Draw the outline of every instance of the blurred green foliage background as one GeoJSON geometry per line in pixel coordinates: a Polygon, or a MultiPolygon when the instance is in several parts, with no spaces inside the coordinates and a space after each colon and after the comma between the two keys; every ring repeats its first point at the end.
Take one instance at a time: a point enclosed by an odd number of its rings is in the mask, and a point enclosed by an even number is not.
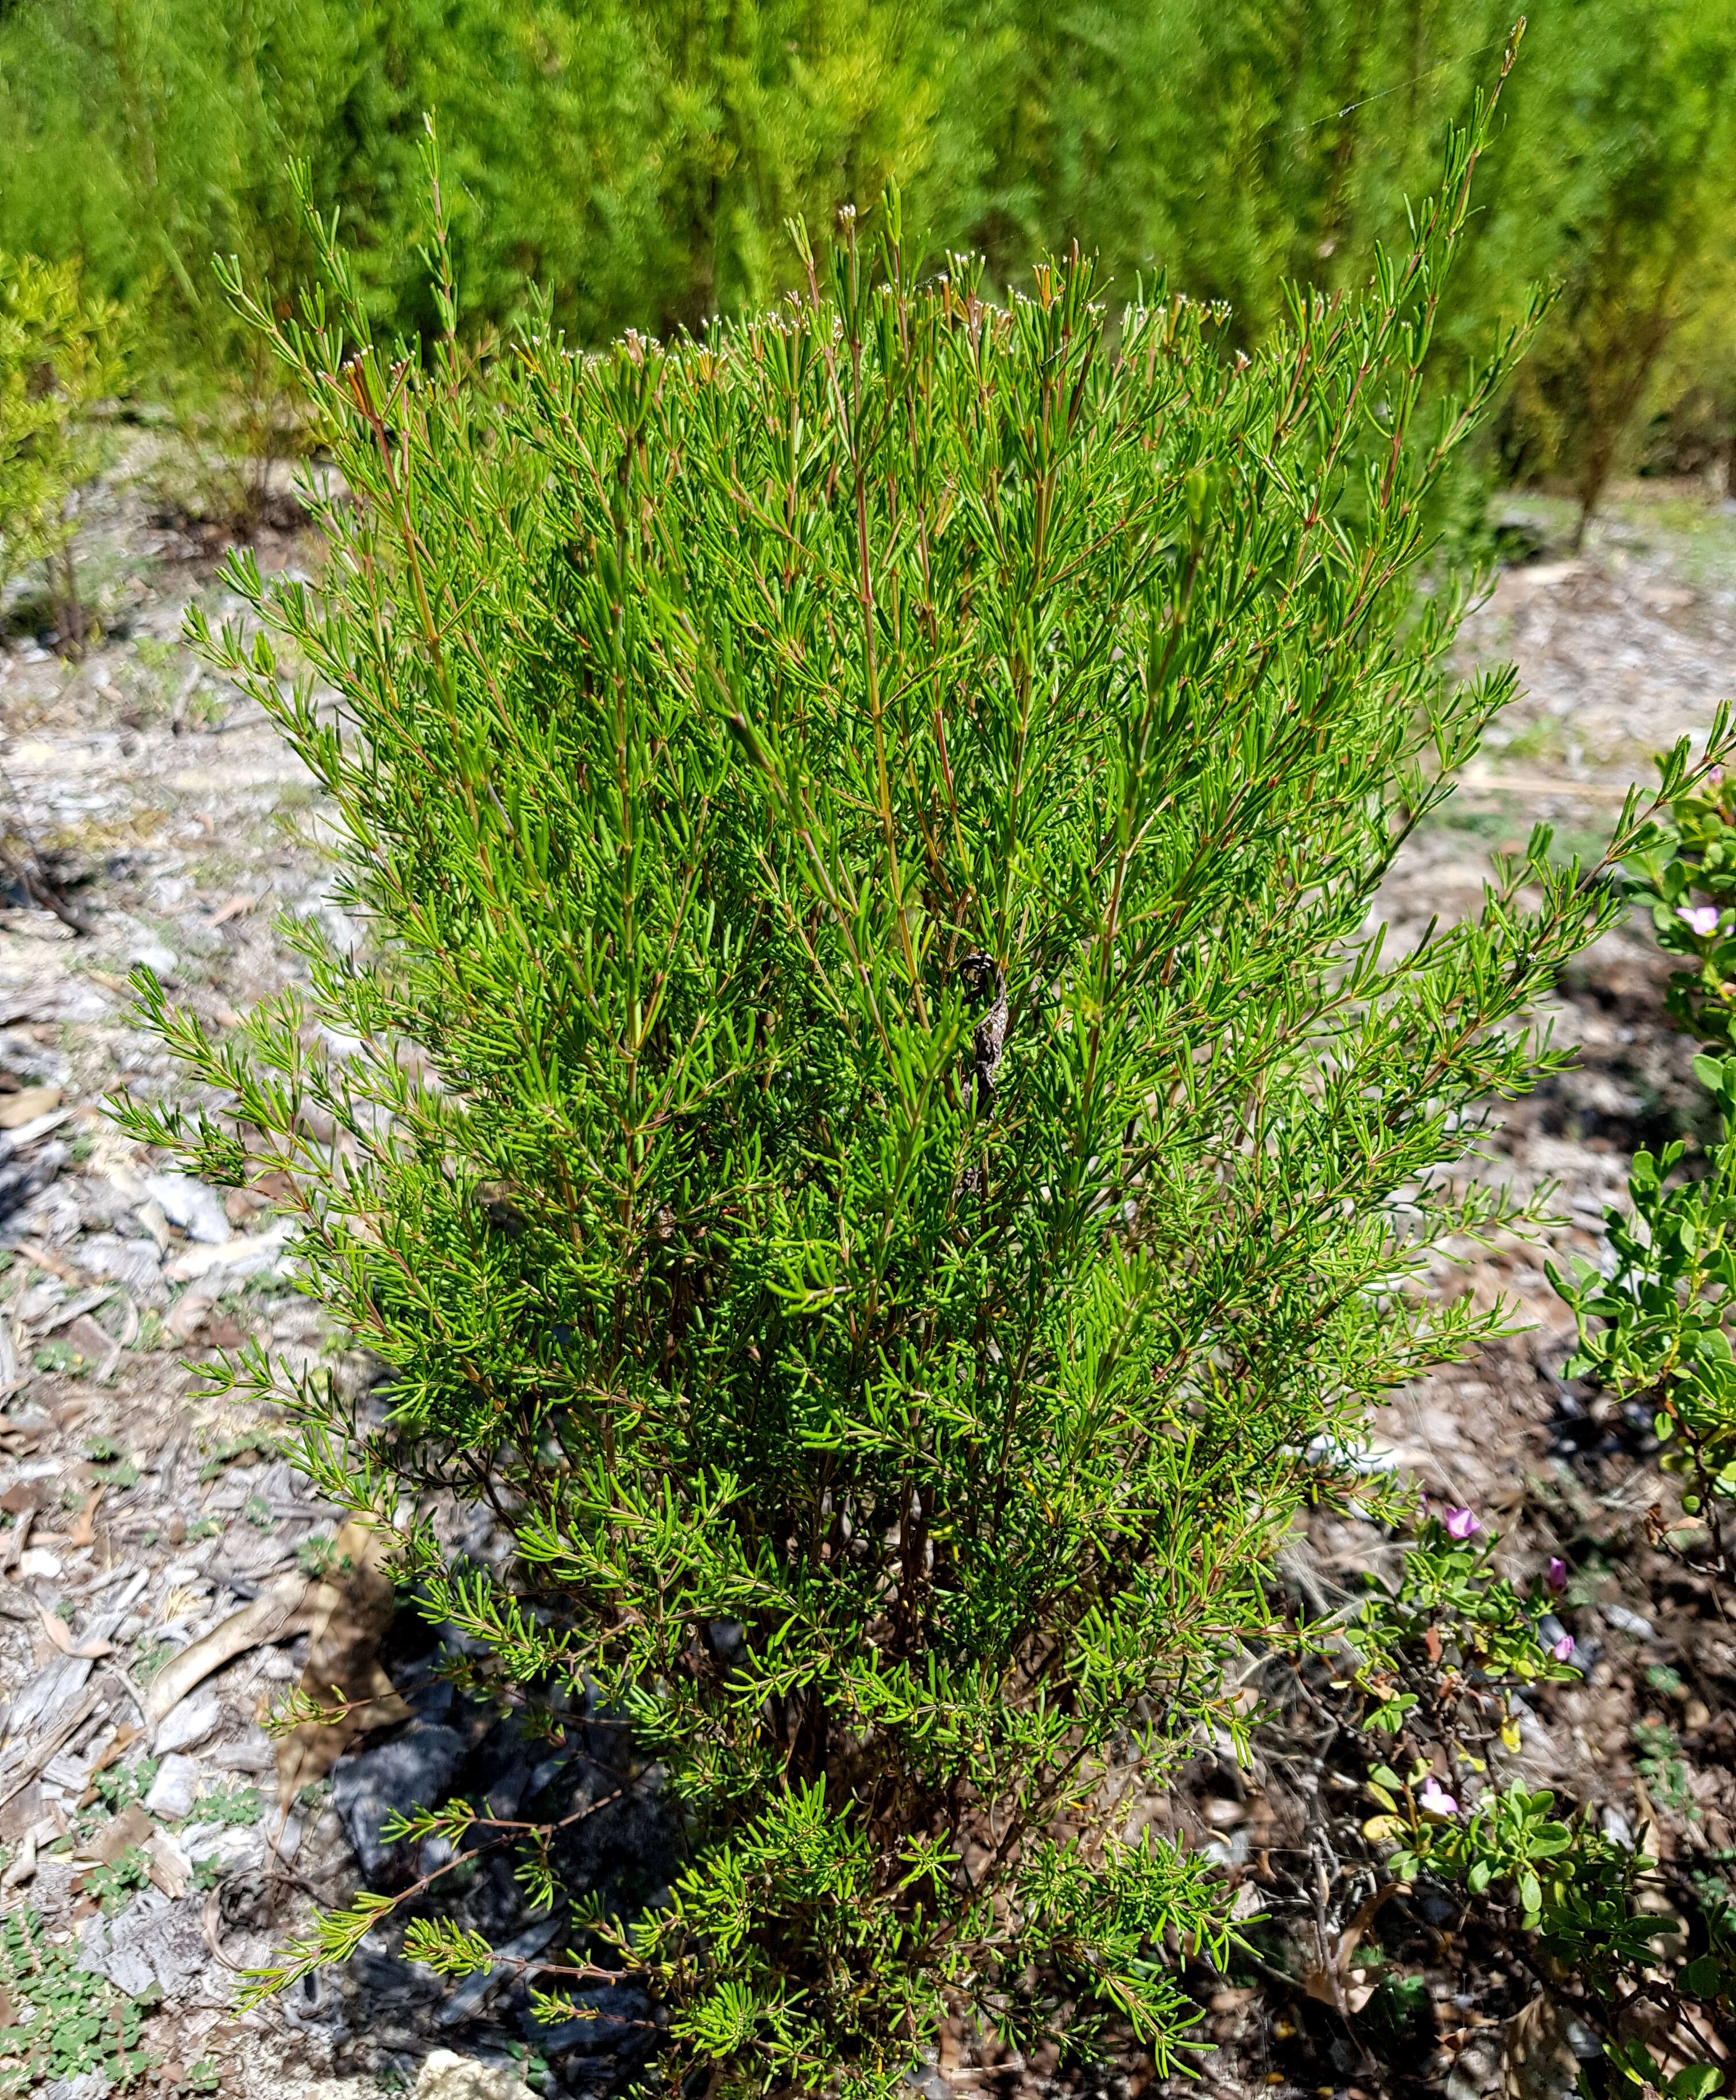
{"type": "MultiPolygon", "coordinates": [[[[979,248],[1005,281],[1038,252],[1077,239],[1122,286],[1160,267],[1181,289],[1229,303],[1236,338],[1251,346],[1272,324],[1286,276],[1331,287],[1361,279],[1431,174],[1444,127],[1496,68],[1513,0],[0,0],[0,252],[84,259],[91,290],[126,301],[142,324],[145,374],[161,388],[245,385],[248,360],[210,276],[212,253],[231,254],[286,300],[309,266],[284,166],[306,157],[326,206],[341,205],[381,320],[406,329],[427,326],[415,154],[423,111],[434,110],[453,177],[463,293],[473,319],[508,322],[535,279],[575,341],[594,343],[629,325],[658,333],[770,301],[795,274],[788,217],[824,232],[846,201],[866,215],[893,174],[932,249],[979,248]]],[[[1606,474],[1651,450],[1736,471],[1736,0],[1536,0],[1440,355],[1449,357],[1519,310],[1527,284],[1544,277],[1562,288],[1544,338],[1506,407],[1485,465],[1494,479],[1561,481],[1593,503],[1606,474]]]]}

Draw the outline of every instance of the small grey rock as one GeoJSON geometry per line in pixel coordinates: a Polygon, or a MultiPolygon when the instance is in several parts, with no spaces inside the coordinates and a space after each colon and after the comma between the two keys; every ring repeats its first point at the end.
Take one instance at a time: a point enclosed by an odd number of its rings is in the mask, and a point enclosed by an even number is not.
{"type": "Polygon", "coordinates": [[[209,1244],[224,1244],[231,1236],[231,1229],[218,1192],[192,1176],[171,1172],[146,1176],[145,1188],[172,1223],[186,1231],[193,1240],[209,1244]]]}
{"type": "Polygon", "coordinates": [[[124,1948],[110,1952],[96,1967],[108,1980],[129,1996],[138,1997],[151,1988],[156,1980],[152,1966],[141,1952],[131,1948],[124,1948]]]}
{"type": "Polygon", "coordinates": [[[129,963],[148,968],[160,978],[170,977],[178,967],[179,958],[174,951],[161,941],[148,936],[132,942],[127,949],[126,959],[129,963]]]}
{"type": "Polygon", "coordinates": [[[192,1811],[201,1768],[196,1758],[173,1754],[163,1759],[156,1777],[143,1803],[148,1813],[161,1820],[182,1820],[192,1811]]]}
{"type": "Polygon", "coordinates": [[[190,1825],[177,1839],[190,1860],[196,1864],[214,1859],[227,1874],[245,1866],[254,1864],[264,1856],[265,1838],[258,1826],[224,1826],[215,1823],[190,1825]]]}
{"type": "Polygon", "coordinates": [[[144,1890],[110,1926],[113,1949],[102,1970],[130,1995],[137,1995],[153,1980],[170,2000],[182,1996],[209,1975],[211,1963],[202,1924],[204,1898],[194,1895],[174,1904],[155,1889],[144,1890]]]}
{"type": "Polygon", "coordinates": [[[100,1912],[86,1921],[79,1934],[80,1953],[75,1965],[77,1970],[90,1973],[101,1973],[102,1965],[110,1952],[107,1918],[100,1912]]]}
{"type": "Polygon", "coordinates": [[[1565,2023],[1565,2036],[1569,2047],[1575,2058],[1581,2062],[1596,2062],[1603,2057],[1603,2045],[1600,2038],[1577,2018],[1569,2018],[1565,2023]]]}
{"type": "Polygon", "coordinates": [[[112,1180],[87,1174],[82,1177],[76,1193],[82,1220],[87,1232],[113,1232],[127,1223],[136,1207],[136,1197],[112,1180]]]}
{"type": "Polygon", "coordinates": [[[261,1775],[275,1771],[275,1753],[272,1745],[258,1729],[253,1729],[242,1740],[220,1745],[214,1754],[214,1762],[222,1770],[261,1775]]]}
{"type": "Polygon", "coordinates": [[[43,2100],[103,2100],[112,2090],[112,2082],[105,2071],[94,2068],[75,2076],[54,2080],[45,2090],[43,2100]]]}
{"type": "Polygon", "coordinates": [[[33,1156],[17,1164],[0,1167],[0,1215],[5,1215],[23,1205],[49,1187],[70,1157],[68,1146],[57,1142],[42,1146],[33,1156]]]}
{"type": "Polygon", "coordinates": [[[413,2100],[534,2100],[530,2090],[510,2066],[465,2058],[444,2049],[433,2052],[425,2061],[414,2091],[413,2100]]]}
{"type": "Polygon", "coordinates": [[[183,1698],[169,1714],[157,1728],[152,1752],[160,1760],[202,1741],[218,1724],[222,1717],[221,1702],[215,1692],[205,1691],[183,1698]]]}
{"type": "Polygon", "coordinates": [[[86,1237],[75,1249],[78,1265],[90,1275],[111,1278],[136,1291],[161,1286],[161,1264],[154,1243],[148,1239],[122,1238],[111,1233],[86,1237]]]}
{"type": "MultiPolygon", "coordinates": [[[[51,1728],[56,1718],[70,1705],[90,1676],[93,1665],[88,1658],[56,1656],[18,1694],[8,1715],[6,1731],[8,1740],[25,1740],[33,1733],[46,1733],[51,1728]]],[[[27,1555],[20,1566],[29,1566],[27,1555]]]]}
{"type": "Polygon", "coordinates": [[[1504,2058],[1498,2029],[1492,2033],[1484,2031],[1473,2034],[1465,2043],[1447,2078],[1446,2089],[1449,2100],[1481,2100],[1481,2096],[1496,2089],[1501,2084],[1504,2058]]]}

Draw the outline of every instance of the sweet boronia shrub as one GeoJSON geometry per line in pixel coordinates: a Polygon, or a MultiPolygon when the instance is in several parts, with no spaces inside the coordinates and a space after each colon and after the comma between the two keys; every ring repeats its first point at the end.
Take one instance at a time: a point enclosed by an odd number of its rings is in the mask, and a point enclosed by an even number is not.
{"type": "MultiPolygon", "coordinates": [[[[374,346],[334,227],[321,228],[330,298],[293,324],[253,311],[316,404],[350,500],[327,502],[324,583],[265,587],[245,554],[230,568],[265,630],[194,638],[264,703],[324,788],[365,950],[350,960],[304,930],[312,990],[214,1038],[145,982],[159,1028],[223,1110],[134,1110],[130,1123],[223,1182],[279,1169],[296,1185],[309,1286],[390,1367],[390,1419],[370,1427],[312,1380],[280,1390],[322,1490],[396,1534],[422,1608],[487,1647],[475,1682],[559,1722],[580,1701],[629,1723],[613,1787],[656,1791],[681,1847],[676,1879],[630,1917],[557,1885],[557,1853],[457,1806],[419,1820],[466,1846],[509,1838],[571,1926],[531,1974],[544,2005],[630,1970],[657,2001],[663,2040],[647,2076],[722,2091],[891,2094],[949,2015],[1082,2052],[1114,2020],[1169,2063],[1189,2024],[1177,1950],[1223,1953],[1225,1904],[1207,1861],[1128,1822],[1206,1724],[1234,1727],[1222,1665],[1267,1621],[1262,1570],[1306,1500],[1370,1493],[1346,1463],[1381,1392],[1486,1332],[1490,1318],[1412,1287],[1432,1246],[1502,1215],[1499,1201],[1448,1185],[1489,1099],[1522,1090],[1556,1055],[1524,1022],[1527,1005],[1621,908],[1602,871],[1552,863],[1545,836],[1500,875],[1479,918],[1388,953],[1370,903],[1403,837],[1439,801],[1512,681],[1443,676],[1460,600],[1412,593],[1430,488],[1499,390],[1519,341],[1505,339],[1430,430],[1413,430],[1423,363],[1491,112],[1484,105],[1365,297],[1293,302],[1289,330],[1251,364],[1214,348],[1214,315],[1154,292],[1112,323],[1077,257],[998,306],[963,264],[914,282],[894,199],[874,257],[847,223],[802,298],[701,342],[627,341],[593,358],[535,333],[479,380],[460,347],[443,244],[432,249],[446,338],[428,355],[374,346]],[[498,1568],[443,1556],[428,1513],[441,1493],[490,1501],[516,1548],[498,1568]]],[[[346,1953],[397,1899],[366,1893],[289,1951],[262,1987],[346,1953]]],[[[409,1948],[453,1972],[487,1961],[471,1935],[419,1914],[409,1948]]],[[[255,1352],[227,1377],[263,1394],[275,1373],[255,1352]]]]}

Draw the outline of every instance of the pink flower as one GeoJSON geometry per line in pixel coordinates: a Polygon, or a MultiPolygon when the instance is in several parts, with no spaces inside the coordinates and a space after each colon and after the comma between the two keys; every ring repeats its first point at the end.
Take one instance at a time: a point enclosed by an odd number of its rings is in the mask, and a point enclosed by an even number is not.
{"type": "Polygon", "coordinates": [[[1720,913],[1716,906],[1708,904],[1693,907],[1677,907],[1677,914],[1696,936],[1704,938],[1715,935],[1719,929],[1720,913]]]}
{"type": "Polygon", "coordinates": [[[1549,1561],[1545,1576],[1546,1586],[1555,1595],[1562,1595],[1566,1588],[1567,1577],[1566,1564],[1561,1557],[1552,1557],[1549,1561]]]}
{"type": "Polygon", "coordinates": [[[1446,1520],[1446,1528],[1450,1536],[1456,1541],[1464,1542],[1482,1529],[1480,1520],[1469,1507],[1450,1510],[1446,1520]]]}
{"type": "Polygon", "coordinates": [[[1441,1816],[1448,1816],[1457,1813],[1456,1800],[1442,1788],[1437,1778],[1431,1774],[1425,1781],[1419,1798],[1419,1805],[1425,1814],[1441,1816]]]}
{"type": "Polygon", "coordinates": [[[1551,1656],[1559,1662],[1566,1663],[1571,1660],[1575,1652],[1575,1644],[1572,1636],[1564,1634],[1550,1648],[1551,1656]]]}

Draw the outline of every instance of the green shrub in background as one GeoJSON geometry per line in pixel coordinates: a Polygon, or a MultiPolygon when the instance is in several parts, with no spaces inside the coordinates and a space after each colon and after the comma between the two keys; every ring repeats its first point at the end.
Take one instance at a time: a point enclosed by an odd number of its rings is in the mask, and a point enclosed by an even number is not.
{"type": "MultiPolygon", "coordinates": [[[[1223,6],[1100,9],[1085,34],[1077,15],[1033,9],[1001,45],[1007,79],[986,106],[1009,109],[992,135],[997,193],[983,227],[1006,268],[1023,258],[1040,227],[1062,226],[1124,278],[1157,258],[1194,295],[1228,302],[1236,338],[1251,346],[1281,319],[1286,279],[1338,289],[1366,280],[1377,242],[1403,240],[1403,199],[1423,188],[1439,112],[1463,112],[1507,15],[1435,4],[1323,6],[1312,0],[1225,0],[1223,6]]],[[[1533,280],[1558,280],[1563,292],[1498,420],[1495,462],[1504,478],[1566,479],[1580,497],[1582,531],[1680,327],[1689,330],[1670,400],[1694,394],[1721,439],[1736,443],[1736,402],[1712,346],[1736,339],[1736,293],[1722,260],[1736,244],[1736,4],[1718,0],[1546,0],[1531,10],[1525,63],[1513,77],[1503,132],[1492,142],[1444,342],[1446,379],[1492,324],[1515,317],[1533,280]]]]}
{"type": "Polygon", "coordinates": [[[297,408],[280,369],[235,318],[211,275],[213,254],[237,256],[251,278],[288,298],[311,269],[315,254],[284,170],[289,155],[317,153],[332,204],[339,192],[359,238],[376,241],[389,231],[399,170],[397,133],[415,115],[400,108],[415,29],[436,26],[330,0],[254,0],[222,8],[200,0],[59,1],[13,9],[0,25],[0,229],[48,254],[82,256],[90,280],[124,293],[141,324],[142,385],[172,409],[177,445],[153,462],[154,470],[184,505],[251,525],[262,512],[272,461],[298,449],[297,408]]]}
{"type": "MultiPolygon", "coordinates": [[[[1736,9],[1725,0],[1690,0],[1678,7],[1611,4],[1602,9],[1595,50],[1544,49],[1540,68],[1561,73],[1564,89],[1547,130],[1517,117],[1512,135],[1516,153],[1552,157],[1552,177],[1528,185],[1551,199],[1553,266],[1562,288],[1549,327],[1520,377],[1501,432],[1510,465],[1562,475],[1580,500],[1581,536],[1626,442],[1637,437],[1637,414],[1679,329],[1698,322],[1705,367],[1680,374],[1685,388],[1712,382],[1714,412],[1733,410],[1710,338],[1736,329],[1727,262],[1736,222],[1736,9]]],[[[1736,443],[1736,419],[1721,434],[1736,443]]]]}
{"type": "Polygon", "coordinates": [[[0,587],[28,562],[51,554],[61,529],[61,509],[66,490],[53,466],[63,415],[53,385],[53,351],[46,333],[43,293],[49,274],[29,260],[20,267],[0,262],[0,587]]]}
{"type": "Polygon", "coordinates": [[[1736,501],[1736,243],[1721,239],[1698,257],[1693,279],[1694,298],[1660,356],[1649,386],[1643,417],[1646,443],[1641,459],[1647,464],[1699,472],[1728,500],[1736,501]]]}
{"type": "Polygon", "coordinates": [[[974,152],[958,25],[933,9],[851,0],[777,0],[750,7],[611,1],[581,9],[548,0],[253,0],[237,7],[196,0],[42,0],[0,23],[0,239],[32,237],[47,253],[83,252],[103,277],[153,296],[165,332],[165,360],[219,365],[252,344],[210,280],[211,254],[231,255],[282,303],[307,280],[313,254],[284,171],[293,160],[309,162],[323,209],[341,204],[373,318],[385,327],[434,327],[416,245],[424,229],[417,157],[422,110],[438,108],[452,182],[450,236],[471,320],[504,321],[522,309],[527,278],[551,289],[559,322],[583,341],[601,341],[627,324],[662,331],[770,301],[797,273],[784,222],[794,214],[827,227],[840,202],[870,208],[888,179],[900,179],[943,236],[969,223],[960,187],[974,152]]]}
{"type": "MultiPolygon", "coordinates": [[[[844,202],[866,219],[891,178],[933,262],[953,248],[980,249],[1003,286],[1051,243],[1078,241],[1121,299],[1156,267],[1195,298],[1228,301],[1234,341],[1249,348],[1284,324],[1284,280],[1339,289],[1367,281],[1377,240],[1405,244],[1404,200],[1427,187],[1442,121],[1463,117],[1510,21],[1506,8],[1425,0],[1112,0],[1082,12],[1017,0],[761,0],[756,6],[552,0],[24,0],[0,19],[0,245],[86,258],[95,280],[156,319],[156,386],[172,387],[205,443],[279,447],[297,421],[262,356],[211,287],[210,254],[231,255],[289,311],[312,257],[282,170],[292,157],[311,160],[323,209],[340,205],[375,324],[430,333],[435,324],[414,255],[424,230],[414,158],[421,111],[438,108],[452,173],[453,254],[472,324],[509,323],[534,279],[574,340],[596,344],[628,325],[657,333],[766,304],[802,276],[787,218],[826,229],[844,202]]],[[[1450,390],[1464,353],[1521,314],[1532,281],[1559,278],[1566,291],[1497,433],[1502,473],[1568,479],[1588,505],[1651,409],[1694,396],[1721,443],[1736,442],[1736,403],[1719,349],[1736,327],[1725,256],[1736,249],[1735,0],[1538,0],[1505,130],[1491,144],[1433,388],[1450,390]]]]}
{"type": "MultiPolygon", "coordinates": [[[[1231,356],[1199,308],[1157,292],[1108,337],[1087,264],[1047,265],[1007,309],[985,302],[967,263],[919,287],[892,201],[877,273],[848,227],[800,302],[703,340],[575,357],[541,316],[482,388],[463,350],[443,240],[431,356],[373,346],[357,271],[331,246],[328,290],[298,324],[233,289],[306,392],[353,501],[321,513],[333,552],[324,595],[231,565],[267,634],[193,637],[264,704],[328,792],[369,953],[342,958],[304,928],[314,1008],[264,1008],[218,1043],[141,977],[154,1025],[228,1114],[134,1106],[126,1124],[227,1183],[275,1166],[295,1180],[311,1286],[390,1366],[391,1418],[372,1432],[314,1382],[285,1390],[307,1470],[336,1500],[391,1528],[428,1610],[482,1644],[465,1679],[561,1723],[589,1687],[632,1727],[610,1787],[663,1789],[681,1855],[673,1885],[621,1917],[558,1886],[554,1838],[430,1803],[411,1829],[522,1848],[527,1884],[571,1914],[571,1949],[536,1971],[541,2005],[626,1970],[666,2008],[668,2077],[889,2095],[950,2011],[1084,2054],[1114,2018],[1170,2062],[1191,2019],[1167,1949],[1224,1949],[1223,1899],[1202,1861],[1156,1838],[1119,1842],[1122,1789],[1157,1786],[1203,1723],[1236,1723],[1221,1667],[1267,1621],[1262,1571],[1303,1502],[1379,1496],[1346,1461],[1381,1394],[1499,1324],[1412,1288],[1434,1246],[1508,1215],[1498,1198],[1445,1187],[1484,1111],[1558,1061],[1523,1017],[1563,964],[1619,913],[1604,870],[1553,866],[1542,832],[1474,920],[1390,957],[1368,924],[1381,878],[1513,686],[1444,678],[1460,599],[1409,595],[1429,490],[1500,390],[1520,338],[1505,338],[1429,433],[1414,429],[1425,361],[1490,117],[1483,109],[1372,293],[1310,300],[1252,361],[1231,356]],[[503,1570],[447,1562],[413,1504],[433,1488],[487,1497],[513,1534],[503,1570]],[[293,643],[311,682],[280,687],[271,634],[293,643]],[[341,688],[348,728],[315,709],[313,676],[341,688]]],[[[259,1980],[264,1988],[352,1949],[395,1900],[364,1894],[259,1980]]],[[[406,1945],[452,1974],[487,1964],[485,1946],[425,1917],[406,1945]]],[[[273,1393],[274,1367],[255,1351],[219,1383],[273,1393]]],[[[1630,803],[1611,854],[1646,836],[1630,803]]]]}
{"type": "Polygon", "coordinates": [[[77,263],[46,264],[28,255],[14,262],[0,255],[0,589],[29,562],[46,562],[63,644],[74,650],[82,646],[85,622],[71,549],[80,492],[100,469],[106,446],[91,412],[118,388],[125,369],[121,312],[112,302],[87,294],[77,263]]]}

